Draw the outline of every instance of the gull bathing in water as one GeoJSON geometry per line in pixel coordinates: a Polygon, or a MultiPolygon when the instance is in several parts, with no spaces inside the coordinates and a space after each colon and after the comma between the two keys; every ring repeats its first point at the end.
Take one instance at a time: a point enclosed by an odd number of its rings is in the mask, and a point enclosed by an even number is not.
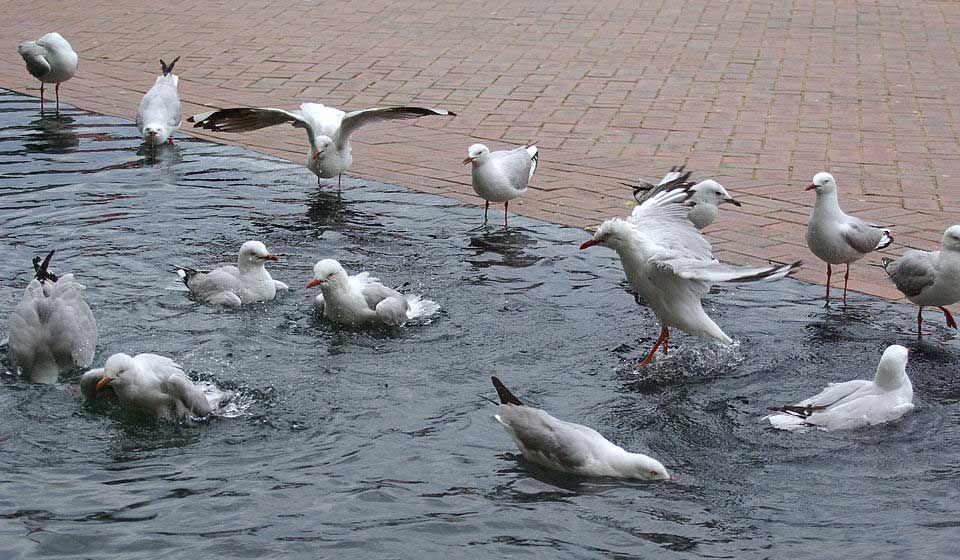
{"type": "Polygon", "coordinates": [[[704,311],[700,300],[709,292],[712,282],[748,282],[779,279],[797,270],[801,263],[760,267],[741,267],[722,264],[713,257],[711,246],[687,218],[688,209],[685,204],[693,195],[692,184],[672,182],[657,187],[634,212],[629,220],[611,219],[600,225],[593,238],[583,243],[580,250],[599,245],[614,249],[619,256],[626,276],[638,294],[651,307],[662,326],[660,335],[650,352],[638,365],[642,367],[651,363],[658,348],[662,345],[665,356],[669,339],[669,327],[675,327],[689,334],[714,339],[729,345],[732,341],[704,311]]]}
{"type": "Polygon", "coordinates": [[[223,266],[208,272],[204,272],[184,267],[178,269],[177,273],[191,293],[208,303],[232,307],[274,299],[278,291],[288,291],[288,285],[274,280],[264,266],[267,261],[275,261],[279,258],[269,253],[263,243],[258,241],[247,241],[240,248],[237,266],[223,266]]]}
{"type": "Polygon", "coordinates": [[[629,452],[611,442],[589,427],[560,420],[540,409],[525,405],[510,392],[497,377],[491,377],[501,402],[497,407],[496,420],[506,429],[526,460],[544,467],[581,476],[601,476],[647,480],[673,480],[661,462],[645,455],[629,452]]]}
{"type": "Polygon", "coordinates": [[[338,188],[341,174],[347,170],[352,162],[350,135],[359,128],[369,124],[390,120],[414,119],[425,116],[456,116],[452,112],[442,109],[414,107],[376,108],[347,112],[315,103],[303,103],[298,110],[289,111],[271,108],[236,108],[222,109],[193,116],[187,119],[196,127],[217,132],[245,132],[286,123],[306,130],[310,145],[306,167],[318,177],[318,187],[322,178],[338,177],[338,188]]]}
{"type": "Polygon", "coordinates": [[[816,201],[806,230],[806,242],[812,253],[827,264],[826,299],[828,304],[830,297],[831,265],[845,264],[843,301],[846,302],[847,288],[849,276],[849,265],[871,252],[888,247],[893,241],[890,231],[877,225],[867,223],[855,217],[847,215],[841,210],[838,202],[837,185],[833,176],[826,172],[820,172],[813,177],[813,181],[805,190],[816,190],[816,201]]]}
{"type": "Polygon", "coordinates": [[[181,104],[177,89],[178,85],[178,76],[172,74],[175,63],[179,60],[179,56],[168,65],[161,59],[162,74],[157,78],[155,83],[142,99],[137,112],[136,123],[145,143],[149,145],[157,145],[167,142],[173,144],[172,135],[181,125],[181,104]]]}
{"type": "Polygon", "coordinates": [[[9,355],[13,364],[27,374],[33,383],[56,383],[60,372],[80,367],[89,367],[93,359],[98,336],[96,321],[90,308],[83,298],[84,286],[75,280],[73,274],[66,274],[59,278],[47,269],[55,251],[51,251],[41,263],[39,257],[34,258],[35,277],[27,287],[22,301],[14,310],[10,318],[9,333],[9,355]]]}
{"type": "Polygon", "coordinates": [[[765,417],[774,427],[791,431],[814,427],[824,430],[852,429],[896,420],[914,409],[912,385],[905,371],[908,352],[904,346],[891,345],[883,352],[873,381],[857,380],[831,384],[819,394],[792,405],[769,408],[776,413],[765,417]]]}
{"type": "Polygon", "coordinates": [[[111,389],[122,405],[162,419],[177,420],[187,417],[203,418],[217,411],[233,397],[232,392],[226,392],[211,388],[206,391],[192,382],[177,363],[167,357],[146,353],[132,356],[120,352],[109,357],[103,367],[89,371],[82,376],[80,382],[81,393],[87,401],[95,400],[107,388],[111,389]]]}
{"type": "MultiPolygon", "coordinates": [[[[711,178],[692,185],[693,194],[687,202],[690,209],[687,216],[697,229],[701,230],[713,223],[717,217],[720,204],[728,203],[738,207],[743,206],[740,202],[729,195],[724,186],[711,178]]],[[[650,194],[658,186],[676,181],[687,182],[691,172],[685,172],[685,166],[672,168],[657,185],[640,180],[638,186],[633,186],[635,199],[639,206],[650,194]]]]}
{"type": "Polygon", "coordinates": [[[418,295],[405,295],[380,283],[379,279],[371,277],[366,271],[349,277],[340,263],[332,259],[323,259],[314,266],[314,277],[307,283],[306,288],[321,287],[321,293],[315,298],[315,307],[326,318],[337,323],[350,326],[356,326],[368,323],[377,323],[393,326],[398,326],[415,319],[426,319],[439,311],[439,305],[418,295]]]}
{"type": "Polygon", "coordinates": [[[912,302],[919,306],[917,317],[918,338],[922,337],[922,311],[925,306],[938,306],[944,314],[948,327],[957,329],[957,324],[946,306],[960,301],[960,225],[953,225],[943,233],[940,251],[931,252],[916,250],[909,250],[899,259],[882,258],[882,266],[897,288],[912,302]]]}
{"type": "Polygon", "coordinates": [[[477,195],[485,200],[484,226],[487,222],[487,215],[490,202],[504,202],[504,227],[507,227],[507,216],[509,201],[521,196],[526,192],[529,181],[533,176],[538,164],[538,149],[535,145],[525,146],[516,149],[491,152],[488,147],[482,144],[472,144],[468,150],[468,156],[462,164],[471,164],[472,185],[477,195]]]}
{"type": "Polygon", "coordinates": [[[18,51],[25,62],[30,74],[41,81],[41,112],[43,111],[44,95],[44,83],[55,83],[56,103],[56,113],[59,114],[59,87],[61,83],[73,77],[78,68],[78,56],[67,41],[59,33],[53,32],[45,35],[36,41],[28,41],[19,45],[18,51]]]}

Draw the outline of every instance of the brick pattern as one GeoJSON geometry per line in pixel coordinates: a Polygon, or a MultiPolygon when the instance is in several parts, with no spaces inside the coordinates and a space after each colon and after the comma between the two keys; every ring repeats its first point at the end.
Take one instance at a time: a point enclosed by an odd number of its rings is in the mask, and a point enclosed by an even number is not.
{"type": "MultiPolygon", "coordinates": [[[[36,94],[34,83],[15,54],[18,42],[58,29],[81,54],[80,74],[61,88],[65,101],[89,109],[132,118],[141,95],[152,84],[160,58],[182,57],[177,66],[186,114],[212,107],[247,105],[295,106],[300,101],[317,101],[349,110],[382,105],[419,104],[449,108],[461,116],[378,126],[356,134],[352,175],[383,180],[477,204],[461,161],[470,142],[483,141],[495,149],[537,140],[543,155],[530,194],[510,210],[559,223],[584,227],[630,210],[629,191],[617,183],[640,175],[655,178],[671,165],[685,163],[703,177],[714,176],[745,203],[743,209],[726,208],[708,234],[720,258],[735,262],[805,259],[800,278],[822,282],[825,268],[804,246],[803,233],[814,195],[802,190],[816,171],[830,170],[837,178],[845,211],[893,226],[896,242],[887,253],[896,256],[906,247],[935,248],[945,227],[960,221],[960,3],[916,0],[821,2],[670,0],[651,1],[491,0],[474,4],[425,0],[166,2],[158,13],[155,3],[126,1],[36,2],[26,11],[19,2],[0,1],[7,22],[0,34],[0,86],[36,94]]],[[[283,127],[239,135],[188,133],[245,146],[297,161],[306,159],[303,131],[283,127]]],[[[853,289],[889,298],[900,297],[870,256],[852,268],[853,289]]]]}

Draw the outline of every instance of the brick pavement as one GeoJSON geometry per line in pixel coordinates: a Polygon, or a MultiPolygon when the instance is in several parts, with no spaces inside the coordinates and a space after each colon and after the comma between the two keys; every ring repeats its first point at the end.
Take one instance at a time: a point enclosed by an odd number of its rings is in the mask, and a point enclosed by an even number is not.
{"type": "MultiPolygon", "coordinates": [[[[36,86],[15,53],[18,42],[58,29],[81,55],[80,73],[61,88],[66,103],[132,119],[142,93],[152,85],[160,57],[182,56],[177,68],[187,115],[212,107],[254,105],[293,107],[300,101],[317,101],[349,110],[379,105],[428,104],[455,110],[460,116],[378,126],[355,135],[353,176],[383,180],[476,203],[462,159],[470,142],[484,141],[494,149],[537,140],[542,149],[541,165],[526,198],[510,207],[518,213],[568,225],[586,226],[629,211],[629,192],[617,183],[641,175],[654,178],[672,164],[685,163],[703,177],[714,176],[745,203],[741,210],[726,206],[708,235],[721,258],[738,263],[804,258],[806,265],[799,278],[822,283],[825,268],[805,249],[803,232],[814,196],[802,190],[816,171],[829,170],[837,177],[845,211],[893,226],[897,241],[886,254],[897,255],[907,247],[934,248],[945,228],[960,220],[960,3],[900,0],[819,2],[758,0],[616,1],[529,0],[462,3],[424,0],[165,2],[159,14],[155,2],[105,1],[24,3],[0,0],[7,21],[0,33],[0,86],[37,95],[36,86]]],[[[237,136],[182,131],[303,162],[306,155],[303,131],[280,127],[237,136]]],[[[883,297],[899,297],[871,256],[852,268],[851,287],[883,297]]]]}

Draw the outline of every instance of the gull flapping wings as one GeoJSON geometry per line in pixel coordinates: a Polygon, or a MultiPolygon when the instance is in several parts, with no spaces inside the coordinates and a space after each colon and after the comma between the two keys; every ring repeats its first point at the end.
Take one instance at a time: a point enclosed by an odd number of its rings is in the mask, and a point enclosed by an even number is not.
{"type": "Polygon", "coordinates": [[[382,121],[415,119],[420,117],[433,115],[440,116],[456,116],[455,113],[442,109],[414,107],[394,107],[392,108],[374,108],[350,112],[344,115],[340,127],[340,136],[338,140],[341,144],[349,139],[350,135],[356,130],[366,125],[382,121]]]}
{"type": "Polygon", "coordinates": [[[309,129],[310,125],[299,110],[290,111],[272,108],[227,108],[195,115],[187,119],[190,123],[195,123],[195,127],[216,132],[244,132],[256,130],[285,123],[290,123],[295,127],[309,129]]]}
{"type": "Polygon", "coordinates": [[[712,249],[709,243],[697,230],[687,216],[689,209],[685,204],[693,195],[693,183],[688,182],[681,176],[674,180],[658,185],[648,193],[627,219],[652,244],[657,246],[657,252],[673,253],[673,256],[713,261],[712,249]]]}

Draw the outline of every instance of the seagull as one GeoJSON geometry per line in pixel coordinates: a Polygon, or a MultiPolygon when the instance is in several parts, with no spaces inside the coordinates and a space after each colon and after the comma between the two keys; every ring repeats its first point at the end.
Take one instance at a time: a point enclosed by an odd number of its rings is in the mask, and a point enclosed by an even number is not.
{"type": "Polygon", "coordinates": [[[816,190],[816,201],[807,227],[806,242],[812,253],[827,264],[826,300],[829,305],[832,264],[847,264],[844,279],[843,301],[846,302],[847,286],[849,275],[849,264],[863,258],[867,253],[888,247],[894,240],[889,230],[877,225],[867,223],[855,217],[845,214],[839,207],[836,181],[830,173],[820,172],[813,177],[813,182],[804,190],[816,190]]]}
{"type": "Polygon", "coordinates": [[[957,323],[946,306],[960,301],[960,225],[953,225],[945,231],[942,238],[940,251],[930,252],[918,250],[909,250],[899,259],[882,258],[882,266],[896,286],[909,300],[919,306],[917,317],[918,338],[922,337],[922,311],[924,306],[937,306],[944,314],[948,328],[958,329],[957,323]]]}
{"type": "MultiPolygon", "coordinates": [[[[697,229],[701,230],[713,223],[718,214],[720,204],[729,203],[738,207],[742,206],[741,202],[731,197],[723,185],[712,179],[708,179],[692,185],[693,195],[686,203],[690,208],[687,216],[697,229]]],[[[685,166],[674,166],[657,185],[639,179],[638,185],[627,184],[635,189],[633,196],[639,206],[645,199],[655,187],[676,181],[687,182],[691,172],[685,170],[685,166]]]]}
{"type": "Polygon", "coordinates": [[[763,417],[777,428],[793,431],[809,427],[814,427],[824,430],[852,429],[895,420],[914,409],[912,384],[905,371],[908,352],[904,346],[891,345],[883,352],[873,381],[855,380],[839,383],[832,383],[820,393],[793,405],[769,408],[776,413],[763,417]]]}
{"type": "Polygon", "coordinates": [[[487,222],[487,213],[491,202],[504,202],[504,227],[507,227],[507,216],[509,201],[521,196],[526,192],[529,180],[534,176],[538,162],[538,148],[534,145],[525,146],[516,149],[491,152],[488,147],[482,144],[473,144],[468,149],[468,157],[462,161],[464,165],[471,164],[472,185],[477,195],[485,200],[484,226],[487,222]]]}
{"type": "Polygon", "coordinates": [[[733,342],[703,310],[701,301],[714,282],[746,282],[779,279],[797,270],[801,263],[760,267],[741,267],[722,264],[713,257],[710,244],[695,228],[687,217],[688,209],[685,204],[693,195],[692,185],[676,181],[657,187],[634,212],[629,220],[614,218],[601,224],[592,238],[581,245],[581,250],[598,245],[613,249],[618,253],[626,276],[638,294],[651,307],[662,326],[660,335],[650,352],[638,365],[642,367],[651,363],[658,348],[662,345],[665,356],[669,339],[668,327],[675,327],[689,334],[714,339],[726,344],[733,342]]]}
{"type": "Polygon", "coordinates": [[[288,291],[288,285],[274,280],[264,266],[267,261],[277,261],[278,257],[269,253],[263,243],[258,241],[247,241],[240,247],[237,266],[223,266],[208,272],[204,272],[184,267],[177,268],[177,273],[190,291],[195,295],[210,304],[232,307],[274,299],[278,291],[288,291]]]}
{"type": "Polygon", "coordinates": [[[27,287],[23,300],[14,310],[10,318],[9,331],[9,354],[13,364],[29,375],[31,382],[51,384],[57,381],[60,372],[81,367],[88,367],[92,363],[98,337],[96,321],[90,308],[83,298],[84,286],[75,280],[72,273],[58,277],[47,269],[55,251],[51,251],[42,262],[39,257],[34,257],[35,276],[27,287]]]}
{"type": "Polygon", "coordinates": [[[332,259],[324,259],[314,265],[314,277],[307,283],[306,288],[321,287],[321,293],[315,299],[315,309],[328,319],[344,325],[355,326],[367,323],[377,323],[394,326],[399,326],[411,320],[428,318],[439,311],[439,305],[418,295],[405,295],[380,283],[379,279],[371,277],[367,271],[349,277],[340,263],[332,259]]]}
{"type": "Polygon", "coordinates": [[[56,113],[59,114],[59,84],[73,77],[78,68],[78,56],[67,41],[59,33],[53,32],[45,35],[36,41],[28,41],[19,45],[18,51],[25,62],[29,73],[41,81],[41,112],[43,111],[44,93],[44,83],[55,83],[56,101],[56,113]]]}
{"type": "Polygon", "coordinates": [[[181,104],[177,89],[178,85],[178,76],[172,74],[173,68],[180,57],[176,57],[168,66],[162,59],[160,60],[162,73],[148,92],[144,96],[139,106],[136,119],[137,127],[146,144],[157,145],[167,142],[173,144],[172,135],[181,125],[181,104]]]}
{"type": "Polygon", "coordinates": [[[167,357],[148,353],[138,354],[132,357],[122,352],[109,357],[103,367],[88,371],[81,377],[80,384],[81,394],[89,401],[96,399],[109,388],[123,405],[162,419],[176,420],[188,417],[203,418],[217,411],[233,397],[232,392],[213,389],[206,391],[192,382],[177,363],[167,357]]]}
{"type": "Polygon", "coordinates": [[[501,402],[497,407],[496,420],[505,428],[520,450],[524,459],[547,468],[582,476],[600,476],[647,480],[673,480],[663,465],[658,461],[646,455],[629,452],[611,442],[589,427],[560,420],[540,409],[525,405],[510,392],[497,377],[491,377],[501,402]]]}
{"type": "Polygon", "coordinates": [[[218,132],[245,132],[285,123],[307,130],[310,145],[306,167],[318,176],[318,187],[322,178],[338,177],[338,189],[342,173],[348,169],[352,162],[350,135],[362,126],[382,121],[391,120],[413,119],[425,116],[457,116],[452,112],[442,109],[413,107],[373,108],[346,113],[337,109],[314,103],[303,103],[298,110],[289,111],[271,108],[236,108],[222,109],[192,116],[188,119],[195,127],[218,132]]]}

